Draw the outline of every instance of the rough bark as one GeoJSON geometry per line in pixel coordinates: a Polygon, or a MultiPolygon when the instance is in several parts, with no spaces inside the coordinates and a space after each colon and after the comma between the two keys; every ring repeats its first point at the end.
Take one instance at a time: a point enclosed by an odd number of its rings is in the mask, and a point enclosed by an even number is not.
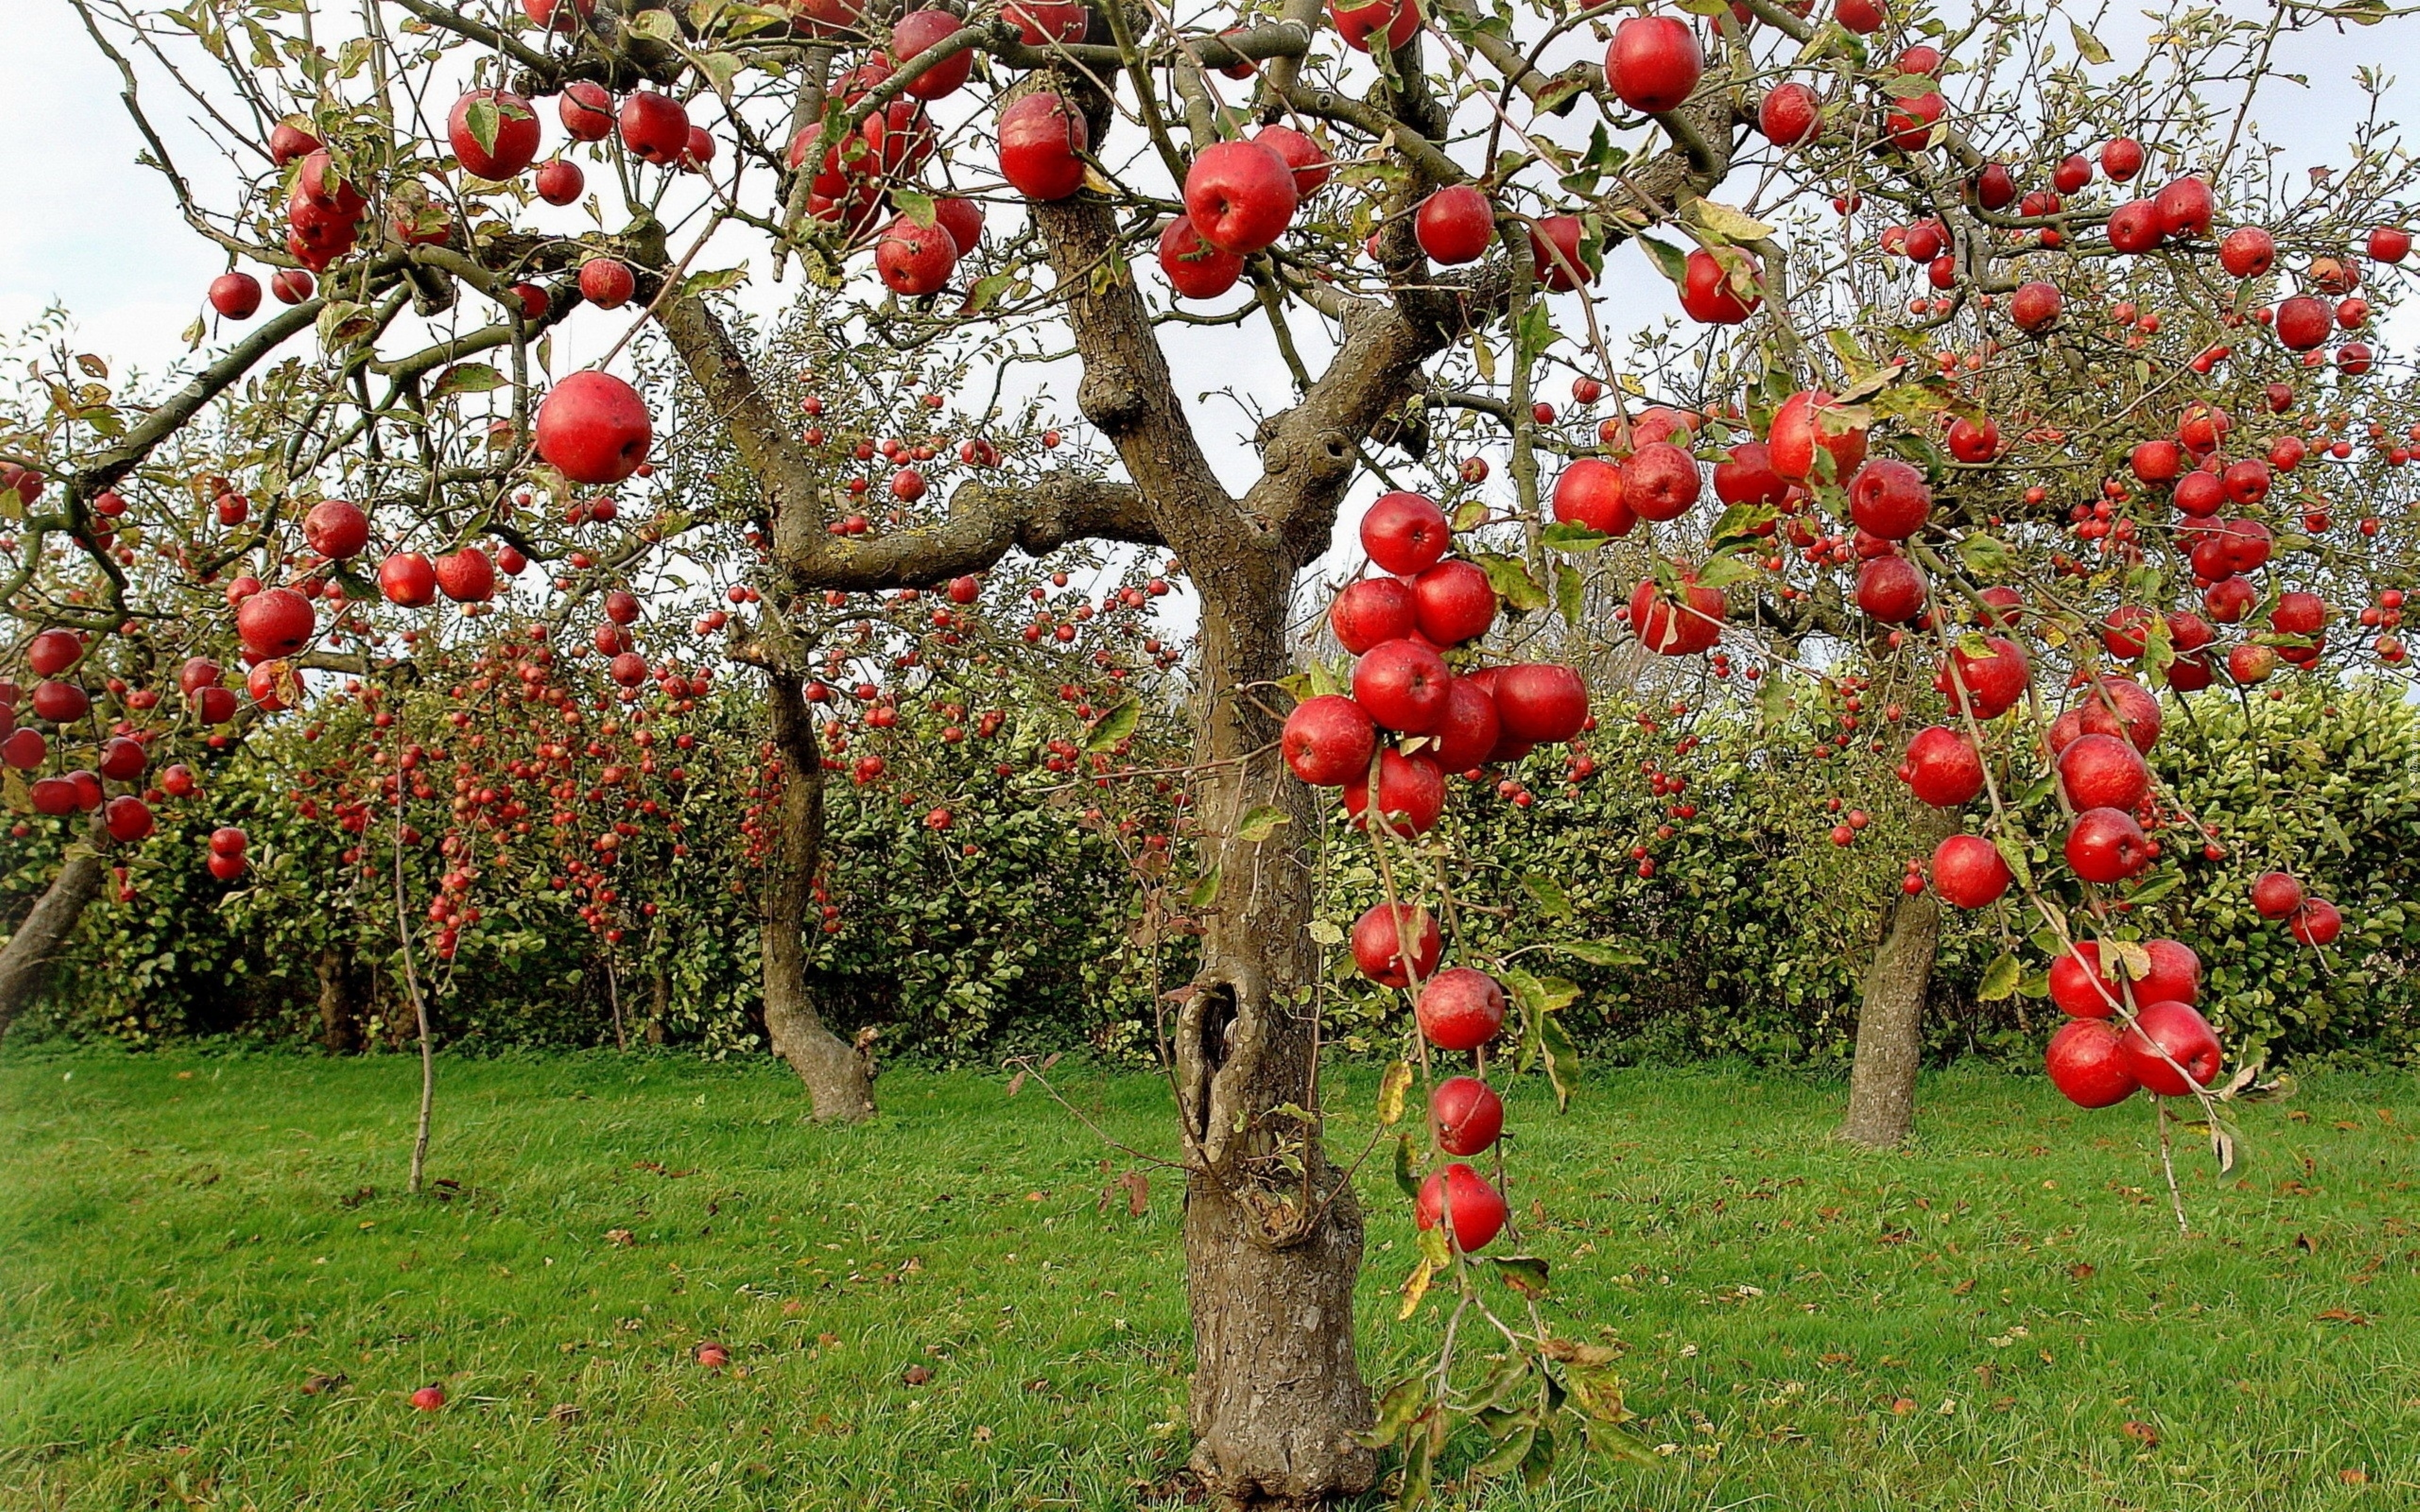
{"type": "Polygon", "coordinates": [[[806,961],[805,934],[813,916],[812,889],[823,831],[823,774],[820,748],[804,708],[801,679],[792,671],[770,669],[768,694],[772,735],[784,765],[777,831],[768,864],[761,941],[765,1020],[773,1047],[800,1077],[810,1095],[816,1120],[860,1120],[875,1114],[870,1057],[831,1033],[817,1012],[806,961]]]}
{"type": "Polygon", "coordinates": [[[671,983],[669,973],[659,968],[652,974],[650,1006],[644,1035],[649,1046],[661,1047],[666,1041],[665,1021],[670,1006],[671,983]]]}
{"type": "Polygon", "coordinates": [[[1312,911],[1311,877],[1299,840],[1315,823],[1308,788],[1288,779],[1275,753],[1279,721],[1252,687],[1287,671],[1284,596],[1294,567],[1272,553],[1239,552],[1194,565],[1204,597],[1201,647],[1203,673],[1195,757],[1204,776],[1199,809],[1221,885],[1207,924],[1201,969],[1179,1016],[1175,1041],[1177,1082],[1192,1161],[1185,1228],[1196,1355],[1190,1404],[1194,1472],[1230,1507],[1309,1507],[1367,1489],[1375,1475],[1375,1457],[1352,1436],[1371,1424],[1371,1401],[1355,1359],[1352,1302],[1362,1254],[1362,1219],[1351,1189],[1326,1160],[1317,1133],[1273,1110],[1289,1103],[1316,1112],[1315,953],[1307,933],[1312,911]],[[1268,842],[1243,841],[1233,833],[1248,809],[1274,802],[1293,819],[1268,842]]]}
{"type": "Polygon", "coordinates": [[[54,881],[0,951],[0,1038],[47,987],[52,967],[86,906],[99,892],[107,873],[100,850],[88,845],[73,846],[54,881]]]}
{"type": "Polygon", "coordinates": [[[1921,1025],[1939,933],[1939,905],[1929,891],[1900,898],[1888,907],[1886,927],[1864,985],[1848,1110],[1840,1134],[1844,1139],[1877,1148],[1897,1147],[1913,1132],[1916,1078],[1921,1057],[1921,1025]]]}
{"type": "Polygon", "coordinates": [[[333,1056],[351,1054],[360,1048],[359,1007],[354,964],[349,949],[333,941],[323,947],[318,961],[318,1004],[324,1052],[333,1056]]]}

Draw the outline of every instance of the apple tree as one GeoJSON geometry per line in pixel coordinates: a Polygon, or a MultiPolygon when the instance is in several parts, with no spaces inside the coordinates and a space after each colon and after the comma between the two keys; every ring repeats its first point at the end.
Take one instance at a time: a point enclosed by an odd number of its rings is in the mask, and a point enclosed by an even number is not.
{"type": "MultiPolygon", "coordinates": [[[[1585,757],[1588,664],[1740,666],[1774,702],[1886,695],[1942,717],[1911,762],[1921,797],[1993,800],[1970,872],[1997,857],[2061,957],[2128,1030],[2080,1013],[2092,1088],[2211,1097],[2218,1055],[2173,955],[2107,928],[2115,981],[2070,949],[2177,850],[2142,833],[2152,697],[2106,671],[2130,654],[2170,686],[2218,673],[2181,601],[2201,578],[2273,639],[2236,649],[2324,664],[2307,581],[2368,589],[2398,534],[2272,529],[2281,441],[2245,473],[2255,419],[2295,413],[2303,450],[2345,448],[2391,497],[2402,416],[2376,342],[2328,337],[2374,319],[2352,285],[2402,255],[2404,168],[2372,141],[2330,182],[2288,195],[2212,85],[2257,83],[2276,37],[2322,14],[2282,10],[2265,29],[2187,17],[2132,75],[2052,13],[1946,14],[1842,0],[1825,17],[1769,2],[1574,10],[1409,0],[1202,13],[1055,0],[913,10],[840,1],[245,2],[147,11],[77,0],[190,224],[292,300],[106,448],[30,434],[10,460],[52,487],[42,527],[91,563],[99,498],[233,388],[289,374],[299,409],[257,494],[299,515],[341,485],[386,542],[426,541],[465,588],[477,537],[540,558],[566,601],[612,591],[658,552],[750,563],[733,655],[765,672],[782,795],[766,1000],[822,1110],[863,1109],[865,1064],[816,1014],[802,966],[824,749],[806,698],[817,673],[811,611],[944,584],[1081,544],[1174,558],[1198,617],[1187,675],[1183,922],[1192,976],[1167,995],[1195,1336],[1193,1469],[1228,1505],[1309,1505],[1367,1488],[1390,1444],[1417,1499],[1457,1423],[1485,1430],[1481,1472],[1536,1473],[1622,1415],[1606,1360],[1553,1334],[1534,1258],[1470,1259],[1517,1228],[1504,1176],[1448,1158],[1496,1150],[1491,1043],[1568,1083],[1561,985],[1466,949],[1461,918],[1487,907],[1453,848],[1447,774],[1585,757]],[[1378,883],[1348,951],[1367,979],[1412,994],[1430,1117],[1396,1159],[1425,1239],[1408,1298],[1447,1278],[1454,1320],[1435,1365],[1372,1401],[1352,1348],[1359,1200],[1320,1132],[1320,1010],[1329,932],[1313,929],[1314,868],[1336,787],[1378,883]],[[1596,288],[1615,256],[1669,275],[1693,327],[1631,341],[1596,288]],[[192,94],[235,172],[206,183],[144,100],[163,85],[192,94]],[[1382,486],[1357,533],[1374,574],[1306,606],[1350,491],[1382,486]],[[806,280],[810,332],[768,331],[734,249],[806,280]],[[643,506],[610,544],[538,539],[524,517],[594,526],[597,489],[643,506]],[[1352,665],[1302,664],[1302,609],[1324,609],[1352,665]],[[727,458],[672,491],[644,472],[658,451],[727,458]],[[2056,748],[2108,757],[2087,778],[2050,771],[2010,709],[2056,748]],[[892,416],[926,399],[949,430],[927,459],[892,416]],[[1486,1386],[1453,1339],[1472,1309],[1494,1335],[1486,1386]],[[2080,690],[2064,742],[2037,689],[2062,673],[2080,690]],[[1220,384],[1249,421],[1232,445],[1207,430],[1220,384]],[[1503,480],[1443,453],[1471,437],[1503,453],[1503,480]],[[2055,872],[2043,803],[2078,808],[2055,872]],[[1603,420],[1575,425],[1546,395],[1565,381],[1603,420]]],[[[296,588],[343,578],[266,541],[247,645],[270,653],[320,626],[296,588]]],[[[390,605],[424,604],[446,578],[394,550],[379,571],[390,605]]],[[[212,291],[223,316],[252,317],[259,276],[239,267],[212,291]]],[[[1128,717],[1102,702],[1090,738],[1113,747],[1128,717]]],[[[2299,928],[2323,945],[2327,913],[2297,899],[2299,928]]],[[[1409,1071],[1388,1077],[1387,1123],[1402,1117],[1409,1071]]],[[[1915,912],[1898,963],[1929,959],[1915,912]]]]}

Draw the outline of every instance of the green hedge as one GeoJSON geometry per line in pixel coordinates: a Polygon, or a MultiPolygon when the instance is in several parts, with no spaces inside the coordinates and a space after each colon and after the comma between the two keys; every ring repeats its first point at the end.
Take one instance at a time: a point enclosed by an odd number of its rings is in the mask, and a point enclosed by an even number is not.
{"type": "MultiPolygon", "coordinates": [[[[1482,789],[1455,805],[1464,892],[1513,909],[1506,918],[1465,913],[1475,946],[1569,978],[1584,991],[1565,1019],[1593,1055],[1632,1062],[1733,1055],[1767,1063],[1838,1063],[1853,1045],[1859,980],[1911,851],[1914,815],[1885,771],[1897,749],[1818,762],[1804,726],[1776,740],[1743,704],[1715,703],[1688,717],[1693,749],[1608,706],[1590,745],[1596,774],[1567,785],[1559,755],[1541,753],[1522,771],[1535,802],[1521,809],[1482,789]],[[1672,819],[1639,772],[1648,760],[1685,780],[1695,818],[1672,819]],[[1829,843],[1834,794],[1874,815],[1854,847],[1829,843]],[[1601,943],[1626,963],[1596,965],[1552,951],[1569,939],[1601,943]],[[1650,844],[1657,873],[1639,878],[1632,844],[1650,844]]],[[[1086,1045],[1112,1057],[1145,1051],[1154,995],[1187,966],[1179,949],[1152,965],[1126,948],[1134,894],[1109,825],[1087,813],[1087,789],[1032,769],[1052,725],[1039,717],[985,742],[916,744],[908,793],[830,781],[828,886],[840,928],[814,940],[827,1005],[843,1029],[878,1024],[887,1054],[980,1062],[1016,1048],[1086,1045]],[[953,827],[937,834],[923,820],[937,795],[953,808],[953,827]]],[[[2405,903],[2420,875],[2420,715],[2392,688],[2303,685],[2281,702],[2204,695],[2171,718],[2155,764],[2233,847],[2225,860],[2181,859],[2181,882],[2131,922],[2192,943],[2209,966],[2212,1012],[2237,1046],[2284,1057],[2413,1058],[2420,1048],[2420,995],[2412,972],[2420,924],[2405,903]],[[2335,951],[2306,950],[2248,910],[2249,877],[2285,864],[2345,910],[2349,929],[2335,951]]],[[[46,1006],[17,1033],[149,1042],[205,1036],[303,1043],[318,1036],[317,964],[332,944],[357,960],[374,1043],[400,1043],[406,1031],[389,872],[368,878],[338,858],[351,838],[297,817],[275,739],[205,774],[210,800],[170,814],[136,873],[137,899],[91,909],[46,1006]],[[200,863],[208,828],[233,820],[253,833],[256,872],[232,887],[210,881],[200,863]]],[[[697,719],[725,761],[689,810],[690,857],[625,866],[662,906],[651,930],[612,952],[628,1034],[638,1037],[659,998],[665,1040],[719,1054],[758,1047],[755,907],[732,790],[750,782],[753,688],[722,688],[697,719]]],[[[605,949],[552,894],[481,891],[488,914],[433,997],[440,1031],[457,1047],[612,1043],[605,949]]],[[[1931,1052],[2030,1060],[2058,1016],[2039,995],[2042,957],[2016,915],[1948,913],[1926,1030],[1931,1052]],[[2012,945],[2027,966],[2024,991],[1993,1003],[1976,997],[1986,966],[2012,945]]],[[[1340,949],[1332,1006],[1340,1043],[1373,1052],[1394,1042],[1404,1010],[1352,980],[1340,949]]],[[[0,906],[20,915],[65,843],[63,822],[36,822],[0,854],[0,906]]],[[[1346,926],[1379,892],[1364,849],[1341,835],[1326,853],[1324,918],[1346,926]]],[[[412,870],[406,891],[425,902],[430,879],[412,870]]]]}

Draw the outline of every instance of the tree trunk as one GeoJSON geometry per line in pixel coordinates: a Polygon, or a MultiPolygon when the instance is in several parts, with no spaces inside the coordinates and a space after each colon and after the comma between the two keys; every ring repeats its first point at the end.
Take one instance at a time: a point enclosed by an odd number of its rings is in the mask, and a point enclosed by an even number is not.
{"type": "Polygon", "coordinates": [[[1201,636],[1202,702],[1195,741],[1204,863],[1218,867],[1220,887],[1204,921],[1202,966],[1179,1016],[1175,1047],[1177,1085],[1190,1159],[1185,1232],[1196,1357],[1190,1401],[1194,1471],[1228,1507],[1306,1508],[1366,1489],[1375,1476],[1375,1457],[1354,1438],[1373,1418],[1354,1351],[1353,1293],[1362,1254],[1362,1217],[1344,1176],[1326,1161],[1319,1132],[1272,1109],[1290,1103],[1317,1114],[1316,950],[1309,939],[1312,881],[1305,852],[1317,822],[1311,790],[1282,770],[1276,748],[1280,723],[1258,688],[1291,670],[1284,634],[1291,572],[1273,548],[1266,557],[1192,563],[1204,598],[1201,636]],[[1245,811],[1274,802],[1291,820],[1262,843],[1235,838],[1245,811]]]}
{"type": "Polygon", "coordinates": [[[1888,907],[1886,927],[1864,985],[1848,1110],[1841,1134],[1845,1139],[1877,1148],[1892,1148],[1905,1141],[1913,1130],[1916,1076],[1921,1057],[1921,1025],[1939,933],[1939,905],[1930,892],[1900,897],[1888,907]]]}
{"type": "Polygon", "coordinates": [[[652,1047],[661,1047],[665,1042],[665,1021],[669,1009],[671,987],[669,973],[659,967],[652,975],[650,1008],[644,1029],[645,1041],[652,1047]]]}
{"type": "Polygon", "coordinates": [[[322,947],[318,964],[319,1015],[321,1020],[323,1050],[331,1056],[349,1055],[360,1048],[359,1011],[355,988],[354,966],[349,949],[333,941],[322,947]]]}
{"type": "Polygon", "coordinates": [[[777,832],[768,860],[762,930],[762,967],[765,1019],[773,1048],[805,1082],[817,1120],[860,1120],[875,1114],[870,1051],[864,1044],[853,1047],[828,1029],[816,1011],[806,963],[805,934],[813,917],[812,890],[823,831],[823,769],[819,746],[804,707],[802,680],[794,671],[769,670],[770,728],[783,764],[777,832]]]}
{"type": "Polygon", "coordinates": [[[87,904],[98,895],[107,872],[101,850],[92,844],[70,845],[57,875],[0,951],[0,1038],[46,988],[53,965],[87,904]]]}

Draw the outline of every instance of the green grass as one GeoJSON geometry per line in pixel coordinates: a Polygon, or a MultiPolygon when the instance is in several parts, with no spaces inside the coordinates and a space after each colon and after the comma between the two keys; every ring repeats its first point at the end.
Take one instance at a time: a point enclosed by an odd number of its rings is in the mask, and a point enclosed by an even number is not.
{"type": "MultiPolygon", "coordinates": [[[[1143,1216],[1101,1195],[1127,1162],[1032,1088],[1010,1102],[996,1077],[891,1073],[874,1126],[814,1129],[780,1067],[604,1056],[443,1065],[433,1174],[459,1184],[441,1201],[401,1195],[416,1069],[407,1060],[85,1057],[0,1064],[0,1506],[10,1508],[899,1508],[1136,1506],[1181,1463],[1187,1339],[1174,1191],[1156,1180],[1143,1216]],[[708,1373],[690,1354],[705,1337],[727,1342],[736,1368],[708,1373]],[[405,1395],[438,1381],[453,1398],[441,1413],[411,1412],[405,1395]],[[342,1390],[306,1396],[314,1373],[349,1377],[342,1390]]],[[[1623,1373],[1647,1443],[1673,1446],[1653,1469],[1578,1459],[1541,1491],[1452,1489],[1446,1504],[1507,1508],[2263,1508],[2420,1505],[2420,1365],[2412,1183],[2420,1100],[2409,1079],[2319,1078],[2292,1103],[2248,1110],[2246,1164],[2222,1183],[2203,1157],[2184,1163],[2195,1236],[2180,1237],[2162,1191],[2146,1107],[2078,1115],[2035,1080],[1962,1070],[1928,1079],[1917,1148],[1875,1157],[1830,1142],[1838,1088],[1722,1070],[1607,1072],[1560,1120],[1533,1086],[1512,1098],[1531,1246],[1556,1263],[1558,1328],[1625,1347],[1623,1373]]],[[[1435,1340],[1435,1306],[1399,1325],[1388,1295],[1412,1254],[1405,1205],[1374,1167],[1361,1182],[1373,1215],[1361,1312],[1364,1362],[1380,1376],[1435,1340]]],[[[1166,1091],[1151,1078],[1077,1072],[1067,1094],[1120,1140],[1167,1149],[1166,1091]]],[[[1367,1134],[1370,1077],[1342,1077],[1339,1144],[1367,1134]]]]}

